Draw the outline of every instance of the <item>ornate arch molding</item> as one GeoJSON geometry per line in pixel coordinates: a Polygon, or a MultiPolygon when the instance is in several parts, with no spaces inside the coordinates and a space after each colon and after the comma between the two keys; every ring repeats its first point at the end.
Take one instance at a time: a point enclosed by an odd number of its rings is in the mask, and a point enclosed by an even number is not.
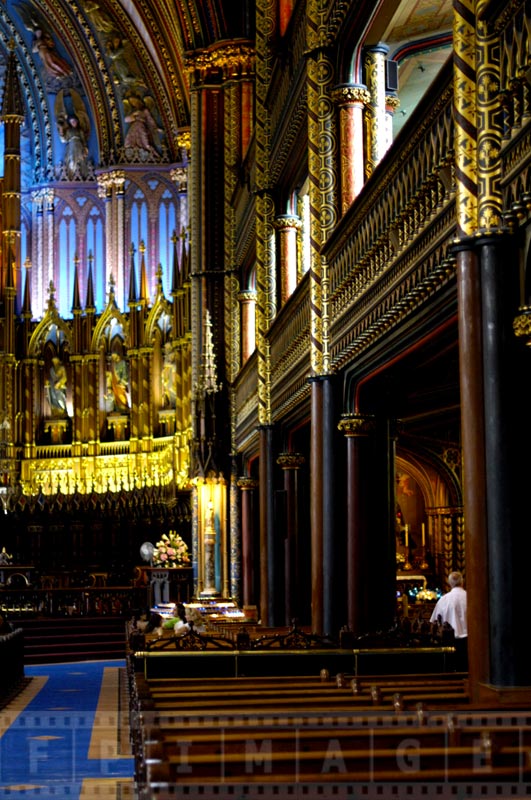
{"type": "Polygon", "coordinates": [[[28,47],[7,12],[4,6],[0,5],[0,30],[1,44],[4,60],[7,61],[7,54],[10,41],[14,41],[19,68],[18,75],[21,84],[22,94],[25,100],[28,117],[25,121],[24,129],[31,138],[34,159],[35,175],[37,180],[42,177],[46,169],[45,165],[52,162],[52,140],[49,110],[45,100],[46,94],[44,86],[28,47]]]}
{"type": "MultiPolygon", "coordinates": [[[[114,95],[113,85],[100,50],[84,17],[74,3],[50,2],[38,8],[38,13],[62,43],[67,53],[74,72],[86,95],[94,123],[100,159],[112,150],[113,133],[119,121],[116,103],[112,102],[114,95]]],[[[53,124],[51,102],[46,88],[42,67],[33,56],[31,50],[31,31],[27,30],[23,17],[10,19],[3,10],[18,44],[21,68],[25,77],[23,88],[26,101],[30,107],[32,129],[39,132],[35,138],[35,169],[36,181],[53,178],[54,155],[53,150],[53,124]]]]}
{"type": "Polygon", "coordinates": [[[117,26],[131,42],[139,65],[147,65],[143,72],[162,122],[162,127],[166,135],[166,143],[169,161],[176,160],[180,149],[177,143],[177,130],[189,124],[189,113],[185,95],[184,73],[181,62],[182,47],[179,37],[175,35],[175,26],[169,4],[165,3],[156,4],[137,0],[134,4],[134,20],[129,12],[116,3],[106,7],[116,22],[117,26]],[[153,14],[153,8],[157,8],[157,14],[153,14]]]}
{"type": "Polygon", "coordinates": [[[58,21],[67,26],[69,40],[72,45],[72,52],[77,54],[76,63],[79,67],[81,79],[88,99],[95,123],[100,166],[112,163],[116,139],[121,137],[121,119],[113,82],[97,39],[77,3],[71,1],[68,5],[70,14],[75,18],[75,26],[68,30],[69,20],[63,9],[62,4],[58,4],[60,12],[57,16],[58,21]]]}
{"type": "MultiPolygon", "coordinates": [[[[138,0],[137,5],[141,9],[146,21],[146,25],[151,34],[152,40],[152,58],[156,57],[160,65],[160,72],[166,82],[172,89],[172,108],[171,119],[175,136],[175,142],[168,141],[170,151],[173,155],[173,147],[178,148],[176,138],[178,129],[189,126],[189,88],[183,61],[183,54],[185,50],[186,32],[183,28],[183,20],[180,9],[176,10],[170,2],[156,4],[148,3],[138,0]]],[[[185,5],[187,14],[194,9],[195,4],[187,1],[185,5]]]]}
{"type": "Polygon", "coordinates": [[[419,453],[397,448],[397,474],[401,471],[412,478],[418,486],[424,501],[424,511],[428,518],[428,546],[434,561],[435,574],[443,585],[445,576],[453,569],[465,570],[465,542],[463,508],[461,488],[457,473],[460,467],[460,452],[458,448],[452,448],[452,453],[445,451],[437,453],[426,448],[419,453]]]}
{"type": "Polygon", "coordinates": [[[111,289],[107,306],[97,323],[92,335],[90,351],[94,353],[104,350],[107,346],[106,330],[113,327],[113,321],[120,327],[124,335],[124,340],[126,343],[129,332],[129,321],[125,315],[119,310],[115,303],[113,286],[111,282],[111,289]]]}
{"type": "Polygon", "coordinates": [[[68,347],[70,347],[73,335],[71,325],[60,317],[55,302],[55,293],[53,283],[50,286],[50,296],[48,304],[48,308],[45,314],[34,330],[28,346],[28,355],[32,357],[40,356],[50,330],[54,328],[61,332],[68,347]]]}
{"type": "Polygon", "coordinates": [[[227,37],[227,22],[234,13],[234,0],[200,0],[174,0],[174,6],[173,13],[179,18],[183,44],[186,51],[200,49],[227,37]],[[227,12],[223,9],[227,5],[227,12]]]}
{"type": "Polygon", "coordinates": [[[425,450],[420,453],[402,448],[397,443],[397,454],[396,458],[397,470],[401,470],[411,475],[420,487],[424,500],[426,508],[451,507],[460,508],[463,502],[460,483],[453,469],[448,463],[448,458],[452,464],[458,456],[455,452],[448,454],[446,450],[441,453],[429,452],[425,450]]]}
{"type": "Polygon", "coordinates": [[[360,39],[360,31],[364,32],[366,38],[372,21],[380,10],[378,4],[362,3],[351,0],[347,3],[336,0],[331,10],[329,18],[329,37],[337,38],[335,51],[338,58],[337,71],[338,83],[355,83],[361,80],[361,66],[362,49],[366,42],[365,38],[360,39]]]}
{"type": "MultiPolygon", "coordinates": [[[[51,0],[41,5],[35,2],[38,13],[63,46],[87,101],[96,139],[96,151],[93,155],[96,165],[104,167],[116,163],[123,146],[125,125],[123,104],[119,84],[110,70],[105,38],[96,28],[87,12],[77,0],[51,0]]],[[[107,6],[103,2],[99,5],[119,33],[131,43],[142,79],[159,113],[168,153],[165,160],[174,160],[174,154],[179,152],[176,141],[177,130],[188,122],[187,108],[184,101],[184,79],[175,54],[174,44],[169,46],[163,40],[162,23],[147,24],[140,33],[136,26],[141,20],[134,6],[135,16],[131,17],[118,3],[107,6]]],[[[37,130],[35,151],[37,180],[46,180],[52,178],[54,160],[53,145],[54,123],[50,100],[41,73],[42,67],[31,53],[31,33],[22,17],[11,15],[3,7],[0,11],[5,43],[14,38],[19,49],[21,65],[24,75],[24,94],[31,106],[30,112],[32,132],[37,130]]]]}

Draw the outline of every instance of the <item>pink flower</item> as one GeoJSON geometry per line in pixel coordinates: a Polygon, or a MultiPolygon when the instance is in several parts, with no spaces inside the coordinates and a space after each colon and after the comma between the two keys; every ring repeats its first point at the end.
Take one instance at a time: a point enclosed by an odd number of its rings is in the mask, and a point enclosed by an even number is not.
{"type": "Polygon", "coordinates": [[[161,565],[175,567],[190,564],[190,558],[188,552],[188,547],[180,535],[175,531],[170,531],[169,534],[162,534],[161,539],[155,546],[153,563],[161,565]]]}

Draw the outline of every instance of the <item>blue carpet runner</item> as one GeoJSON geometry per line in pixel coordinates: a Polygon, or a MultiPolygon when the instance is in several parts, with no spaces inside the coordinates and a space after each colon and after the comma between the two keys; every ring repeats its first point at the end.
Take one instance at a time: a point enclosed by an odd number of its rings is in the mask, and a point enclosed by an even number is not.
{"type": "Polygon", "coordinates": [[[121,780],[131,786],[134,768],[132,756],[122,754],[120,730],[122,719],[128,719],[128,709],[119,709],[118,673],[126,666],[124,661],[103,661],[32,666],[25,667],[25,676],[31,678],[28,687],[11,703],[0,711],[0,798],[14,800],[83,800],[93,796],[120,797],[124,795],[117,790],[121,780]]]}

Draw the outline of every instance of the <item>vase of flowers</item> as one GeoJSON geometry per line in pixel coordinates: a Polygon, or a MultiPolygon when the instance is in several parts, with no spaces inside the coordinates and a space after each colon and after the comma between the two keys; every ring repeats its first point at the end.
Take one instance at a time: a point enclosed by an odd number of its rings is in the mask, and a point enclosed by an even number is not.
{"type": "Polygon", "coordinates": [[[156,543],[153,553],[153,558],[152,562],[154,566],[167,568],[180,567],[186,567],[190,565],[190,559],[187,546],[183,539],[176,531],[170,530],[167,534],[163,534],[160,541],[156,543]]]}

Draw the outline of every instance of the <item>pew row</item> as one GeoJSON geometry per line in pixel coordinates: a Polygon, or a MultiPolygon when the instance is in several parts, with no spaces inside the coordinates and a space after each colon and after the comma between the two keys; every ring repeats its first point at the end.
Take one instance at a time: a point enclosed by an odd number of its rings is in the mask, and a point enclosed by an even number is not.
{"type": "Polygon", "coordinates": [[[368,676],[366,680],[347,672],[330,677],[325,671],[318,676],[218,679],[146,679],[143,674],[135,674],[133,698],[135,770],[139,800],[180,796],[201,796],[206,790],[208,797],[299,796],[298,791],[348,797],[353,787],[389,786],[391,781],[405,787],[419,782],[438,788],[438,797],[468,781],[478,788],[486,786],[505,787],[525,786],[531,776],[531,711],[472,708],[468,700],[466,676],[461,674],[368,676]]]}

